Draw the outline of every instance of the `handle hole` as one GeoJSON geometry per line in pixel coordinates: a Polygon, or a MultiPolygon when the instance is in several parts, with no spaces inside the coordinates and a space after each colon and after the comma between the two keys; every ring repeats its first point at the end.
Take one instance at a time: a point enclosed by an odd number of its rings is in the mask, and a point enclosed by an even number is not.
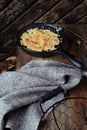
{"type": "Polygon", "coordinates": [[[69,80],[70,76],[69,75],[65,75],[64,77],[65,81],[65,85],[69,80]]]}

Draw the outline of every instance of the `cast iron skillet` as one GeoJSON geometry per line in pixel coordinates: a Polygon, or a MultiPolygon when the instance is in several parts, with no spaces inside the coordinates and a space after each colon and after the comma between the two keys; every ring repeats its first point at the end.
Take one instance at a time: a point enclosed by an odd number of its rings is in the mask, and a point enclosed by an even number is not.
{"type": "Polygon", "coordinates": [[[73,55],[67,52],[63,49],[64,45],[68,43],[67,42],[66,37],[64,33],[64,29],[62,27],[58,27],[50,24],[42,23],[33,23],[35,24],[31,24],[24,27],[18,32],[17,38],[18,42],[17,40],[17,45],[23,49],[24,51],[33,56],[38,57],[50,57],[59,53],[62,54],[68,58],[75,66],[79,68],[83,68],[83,66],[80,60],[73,55]],[[50,51],[51,50],[46,51],[42,50],[40,53],[40,51],[36,51],[28,49],[27,47],[20,44],[20,39],[21,35],[29,29],[33,29],[35,28],[44,29],[48,29],[55,33],[60,35],[60,38],[62,38],[62,42],[59,43],[61,44],[56,45],[54,50],[50,51]]]}

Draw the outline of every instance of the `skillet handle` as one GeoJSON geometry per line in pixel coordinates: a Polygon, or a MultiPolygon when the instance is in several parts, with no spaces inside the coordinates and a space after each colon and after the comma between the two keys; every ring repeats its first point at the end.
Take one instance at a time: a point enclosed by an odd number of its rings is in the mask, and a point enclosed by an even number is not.
{"type": "Polygon", "coordinates": [[[66,51],[62,49],[59,51],[57,52],[60,53],[64,55],[66,57],[77,67],[81,69],[84,67],[83,63],[76,57],[70,53],[66,52],[66,51]]]}

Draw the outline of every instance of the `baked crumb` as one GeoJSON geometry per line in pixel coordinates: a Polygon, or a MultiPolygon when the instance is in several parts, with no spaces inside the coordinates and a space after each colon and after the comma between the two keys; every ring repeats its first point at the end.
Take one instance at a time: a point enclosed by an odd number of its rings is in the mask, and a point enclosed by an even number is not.
{"type": "Polygon", "coordinates": [[[50,50],[51,51],[55,49],[55,45],[58,45],[60,43],[59,36],[59,35],[51,31],[46,29],[44,30],[36,28],[34,29],[30,29],[25,32],[21,35],[21,40],[20,41],[21,45],[23,45],[27,47],[28,49],[36,51],[42,51],[42,50],[46,51],[50,50]]]}

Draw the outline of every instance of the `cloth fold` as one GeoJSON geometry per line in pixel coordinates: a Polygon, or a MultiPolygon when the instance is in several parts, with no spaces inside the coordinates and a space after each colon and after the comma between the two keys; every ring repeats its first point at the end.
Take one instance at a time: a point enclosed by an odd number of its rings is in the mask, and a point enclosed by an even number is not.
{"type": "Polygon", "coordinates": [[[43,116],[43,110],[45,112],[50,106],[63,99],[64,97],[64,95],[62,91],[59,91],[58,94],[53,90],[59,90],[57,89],[61,86],[63,90],[65,93],[70,89],[74,87],[79,83],[82,78],[83,74],[85,77],[87,74],[87,72],[83,72],[79,69],[66,64],[54,61],[42,60],[36,60],[28,63],[21,68],[15,71],[9,72],[5,72],[0,75],[0,130],[4,130],[4,128],[8,128],[12,130],[37,130],[42,116],[43,116]],[[45,99],[45,102],[41,103],[40,101],[41,101],[43,97],[47,96],[48,94],[47,101],[45,99]],[[40,106],[40,105],[40,102],[42,106],[42,110],[40,106]],[[52,93],[52,97],[51,95],[52,93]]]}

